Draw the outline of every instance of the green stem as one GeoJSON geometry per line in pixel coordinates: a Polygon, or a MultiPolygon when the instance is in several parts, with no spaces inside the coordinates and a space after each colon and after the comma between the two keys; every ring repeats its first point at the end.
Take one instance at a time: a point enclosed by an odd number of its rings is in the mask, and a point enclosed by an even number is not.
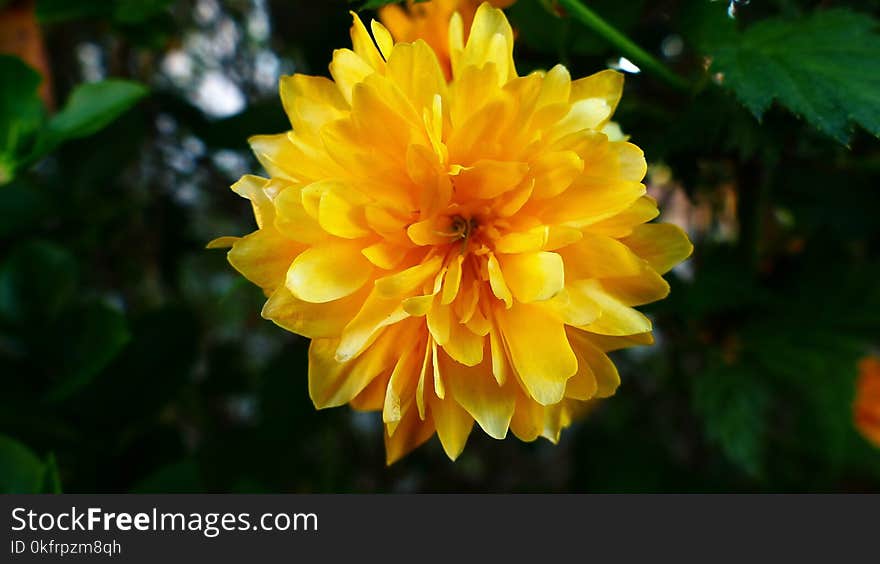
{"type": "Polygon", "coordinates": [[[627,37],[578,0],[556,0],[558,4],[564,8],[573,17],[621,50],[623,54],[637,65],[667,82],[670,86],[683,91],[690,90],[688,82],[673,72],[659,60],[637,45],[627,37]]]}

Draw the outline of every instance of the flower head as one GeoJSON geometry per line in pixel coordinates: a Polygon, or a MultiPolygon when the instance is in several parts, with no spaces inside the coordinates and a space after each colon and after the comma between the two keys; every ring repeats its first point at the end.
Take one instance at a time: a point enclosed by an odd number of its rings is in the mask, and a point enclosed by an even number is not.
{"type": "MultiPolygon", "coordinates": [[[[451,77],[450,49],[448,40],[449,34],[449,27],[453,14],[458,13],[466,36],[469,32],[477,9],[480,4],[480,0],[433,0],[426,2],[407,1],[406,9],[394,3],[387,5],[379,10],[379,18],[385,24],[395,40],[399,42],[413,42],[422,38],[435,52],[447,78],[451,77]]],[[[504,8],[513,4],[516,0],[489,0],[492,6],[504,8]]]]}
{"type": "Polygon", "coordinates": [[[490,437],[505,438],[509,428],[521,440],[557,439],[581,402],[614,394],[619,374],[605,352],[651,341],[651,322],[633,307],[663,298],[670,288],[660,275],[689,255],[692,247],[683,232],[673,225],[647,224],[659,212],[641,182],[647,168],[641,149],[603,133],[621,95],[623,76],[608,70],[573,82],[564,66],[520,77],[513,64],[513,33],[502,11],[483,3],[466,38],[461,16],[452,16],[449,40],[452,81],[447,81],[435,51],[424,41],[395,44],[384,26],[372,21],[373,39],[356,15],[351,33],[354,48],[336,50],[330,68],[332,79],[298,75],[282,78],[280,91],[293,131],[251,138],[251,147],[271,177],[244,176],[232,189],[252,202],[259,230],[239,239],[222,238],[215,246],[230,242],[229,262],[269,296],[261,314],[284,328],[312,339],[309,357],[309,394],[318,408],[344,405],[382,412],[389,464],[437,433],[447,454],[454,459],[462,450],[475,421],[490,437]]]}
{"type": "Polygon", "coordinates": [[[880,357],[864,357],[859,365],[859,376],[854,407],[854,422],[856,427],[865,438],[880,449],[880,357]]]}

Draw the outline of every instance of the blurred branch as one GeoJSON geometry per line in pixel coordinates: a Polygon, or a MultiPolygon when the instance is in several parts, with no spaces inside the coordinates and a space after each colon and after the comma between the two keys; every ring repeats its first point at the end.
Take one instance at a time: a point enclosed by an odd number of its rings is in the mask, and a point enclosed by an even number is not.
{"type": "Polygon", "coordinates": [[[687,91],[691,89],[687,81],[673,72],[665,65],[651,54],[644,50],[589,8],[584,5],[578,0],[557,0],[557,3],[576,19],[618,48],[627,57],[642,68],[660,78],[672,87],[682,91],[687,91]]]}

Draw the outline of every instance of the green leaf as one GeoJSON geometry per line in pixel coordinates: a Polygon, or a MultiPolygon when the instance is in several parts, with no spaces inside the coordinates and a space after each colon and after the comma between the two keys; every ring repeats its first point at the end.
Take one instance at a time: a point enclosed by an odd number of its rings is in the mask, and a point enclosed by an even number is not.
{"type": "Polygon", "coordinates": [[[50,207],[47,197],[35,187],[19,182],[15,182],[0,189],[0,237],[7,237],[37,224],[50,207]]]}
{"type": "Polygon", "coordinates": [[[120,0],[115,3],[115,8],[113,12],[113,19],[120,23],[131,24],[140,23],[155,17],[167,11],[173,0],[120,0]]]}
{"type": "MultiPolygon", "coordinates": [[[[367,0],[362,2],[358,9],[359,10],[373,9],[377,9],[389,4],[398,4],[403,2],[405,0],[367,0]]],[[[425,2],[431,0],[415,0],[416,3],[425,2]]],[[[357,3],[358,0],[349,0],[350,3],[357,3]]]]}
{"type": "Polygon", "coordinates": [[[0,186],[12,181],[19,159],[32,135],[38,128],[43,118],[43,105],[37,94],[37,89],[41,81],[40,74],[16,57],[0,54],[0,186]]]}
{"type": "Polygon", "coordinates": [[[870,17],[842,9],[817,12],[804,19],[793,21],[772,18],[754,25],[731,41],[720,42],[709,51],[713,59],[711,70],[723,74],[723,85],[732,89],[743,104],[759,119],[775,99],[816,128],[842,143],[846,143],[851,135],[852,124],[858,124],[874,135],[880,137],[880,35],[876,34],[877,22],[870,17]]]}
{"type": "Polygon", "coordinates": [[[75,259],[64,249],[52,243],[38,240],[33,240],[21,244],[15,248],[0,266],[0,318],[19,324],[30,322],[37,324],[44,324],[58,315],[74,295],[77,282],[77,265],[75,259]]]}
{"type": "Polygon", "coordinates": [[[17,441],[4,435],[0,435],[0,494],[30,494],[42,492],[46,473],[46,465],[29,449],[17,441]]]}
{"type": "Polygon", "coordinates": [[[198,464],[195,460],[186,459],[168,465],[162,466],[152,474],[134,486],[132,493],[161,493],[165,494],[172,493],[198,493],[204,490],[201,481],[198,464]]]}
{"type": "Polygon", "coordinates": [[[36,17],[42,23],[55,23],[73,20],[109,16],[113,11],[113,3],[106,0],[79,0],[75,1],[65,0],[38,0],[36,6],[36,17]]]}
{"type": "Polygon", "coordinates": [[[45,467],[44,478],[41,493],[59,494],[63,492],[60,479],[60,474],[55,457],[53,453],[49,453],[46,460],[45,467]]]}
{"type": "MultiPolygon", "coordinates": [[[[587,30],[581,25],[566,18],[560,17],[558,9],[552,6],[549,2],[522,1],[514,3],[508,10],[508,18],[518,34],[517,38],[534,51],[565,60],[570,55],[599,55],[613,49],[605,39],[587,30]]],[[[644,0],[633,0],[623,3],[612,0],[594,0],[589,3],[590,8],[601,14],[614,27],[624,32],[632,29],[638,22],[644,10],[644,0]]]]}
{"type": "Polygon", "coordinates": [[[113,360],[130,340],[130,335],[125,318],[120,312],[102,303],[95,303],[84,307],[60,320],[57,329],[57,339],[52,346],[51,357],[56,365],[53,372],[59,375],[60,381],[49,393],[47,401],[56,402],[66,399],[84,387],[113,360]]]}
{"type": "Polygon", "coordinates": [[[768,413],[771,396],[766,386],[743,366],[729,366],[717,359],[715,365],[696,377],[693,390],[694,411],[703,419],[705,436],[720,448],[727,458],[750,476],[757,477],[763,475],[765,449],[767,441],[768,413]]]}
{"type": "Polygon", "coordinates": [[[63,109],[51,118],[46,129],[41,136],[39,152],[44,154],[59,144],[67,140],[88,136],[97,132],[114,120],[145,96],[148,91],[146,87],[138,83],[119,79],[109,79],[103,81],[80,85],[73,91],[63,109]]]}

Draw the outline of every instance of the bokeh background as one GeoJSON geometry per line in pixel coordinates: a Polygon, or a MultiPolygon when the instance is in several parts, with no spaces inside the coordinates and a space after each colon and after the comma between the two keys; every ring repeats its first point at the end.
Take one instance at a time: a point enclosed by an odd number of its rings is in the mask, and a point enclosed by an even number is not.
{"type": "Polygon", "coordinates": [[[390,468],[385,466],[379,415],[340,408],[317,412],[307,396],[307,341],[259,318],[263,295],[230,268],[222,251],[205,251],[205,243],[220,235],[244,234],[254,229],[250,206],[227,189],[241,174],[261,172],[246,146],[247,136],[289,129],[276,92],[280,74],[326,74],[332,48],[349,46],[350,4],[341,0],[0,0],[0,168],[0,492],[173,492],[654,491],[880,491],[880,448],[870,442],[870,417],[855,425],[854,407],[880,410],[857,398],[858,365],[880,342],[880,46],[877,1],[754,0],[750,3],[701,0],[595,0],[584,3],[681,77],[683,87],[638,68],[624,53],[549,1],[520,0],[507,11],[517,33],[517,59],[520,73],[564,62],[576,78],[611,66],[627,73],[625,95],[615,119],[649,157],[648,191],[661,202],[662,218],[686,228],[696,245],[694,257],[671,273],[672,294],[666,301],[645,308],[656,326],[656,345],[613,354],[624,384],[563,434],[559,444],[491,440],[476,429],[458,462],[448,462],[436,438],[390,468]]]}

